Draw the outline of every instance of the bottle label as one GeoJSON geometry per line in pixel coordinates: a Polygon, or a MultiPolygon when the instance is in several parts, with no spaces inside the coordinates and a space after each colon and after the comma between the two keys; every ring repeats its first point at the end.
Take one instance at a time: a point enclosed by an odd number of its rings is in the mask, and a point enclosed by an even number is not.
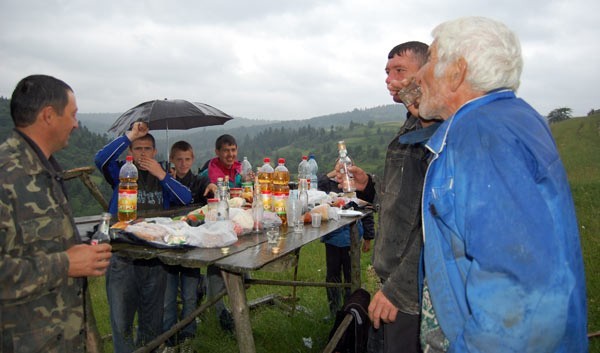
{"type": "Polygon", "coordinates": [[[136,212],[137,208],[137,190],[125,190],[121,189],[118,193],[118,213],[131,213],[136,212]]]}
{"type": "Polygon", "coordinates": [[[278,215],[285,215],[286,213],[286,206],[287,198],[285,195],[281,194],[277,194],[273,196],[273,208],[274,212],[278,215]]]}
{"type": "Polygon", "coordinates": [[[271,211],[272,201],[272,194],[269,192],[262,192],[261,195],[261,197],[263,205],[264,210],[266,210],[271,211]]]}

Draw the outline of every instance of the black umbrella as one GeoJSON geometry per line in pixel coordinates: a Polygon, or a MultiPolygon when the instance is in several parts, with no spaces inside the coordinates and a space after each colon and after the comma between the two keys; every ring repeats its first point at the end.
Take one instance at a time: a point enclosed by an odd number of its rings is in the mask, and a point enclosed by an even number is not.
{"type": "Polygon", "coordinates": [[[170,100],[166,99],[144,102],[130,109],[117,118],[117,119],[107,131],[120,135],[126,132],[131,127],[134,122],[146,122],[150,130],[166,130],[167,144],[167,165],[169,154],[168,129],[183,130],[199,127],[217,125],[221,125],[234,118],[220,110],[207,104],[177,99],[170,100]]]}
{"type": "Polygon", "coordinates": [[[114,132],[118,135],[125,133],[134,122],[142,121],[147,123],[150,130],[167,130],[171,129],[180,130],[184,130],[199,127],[215,125],[221,125],[233,118],[220,110],[207,104],[187,101],[178,99],[170,100],[165,99],[163,100],[155,100],[142,103],[130,109],[121,115],[108,130],[108,132],[114,132]]]}

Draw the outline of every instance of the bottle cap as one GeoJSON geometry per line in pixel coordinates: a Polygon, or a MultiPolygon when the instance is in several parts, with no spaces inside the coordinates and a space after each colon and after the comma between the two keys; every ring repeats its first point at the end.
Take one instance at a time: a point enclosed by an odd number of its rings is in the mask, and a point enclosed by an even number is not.
{"type": "Polygon", "coordinates": [[[207,199],[207,202],[210,203],[215,203],[219,202],[219,199],[217,198],[211,198],[207,199]]]}
{"type": "Polygon", "coordinates": [[[279,164],[284,164],[285,163],[285,159],[283,158],[279,158],[278,161],[279,164]]]}
{"type": "Polygon", "coordinates": [[[308,156],[302,156],[302,160],[308,160],[308,156]]]}
{"type": "Polygon", "coordinates": [[[133,160],[133,156],[131,155],[127,155],[126,157],[126,161],[128,162],[132,162],[133,160]]]}
{"type": "Polygon", "coordinates": [[[265,157],[263,161],[265,162],[263,163],[269,163],[270,162],[270,158],[269,157],[265,157]]]}

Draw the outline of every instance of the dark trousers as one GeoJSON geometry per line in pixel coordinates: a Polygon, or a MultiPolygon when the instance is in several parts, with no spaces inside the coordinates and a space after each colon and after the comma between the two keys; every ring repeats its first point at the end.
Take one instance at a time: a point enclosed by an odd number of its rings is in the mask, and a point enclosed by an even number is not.
{"type": "MultiPolygon", "coordinates": [[[[350,247],[338,247],[325,243],[326,255],[326,282],[342,283],[342,273],[344,278],[344,283],[351,283],[350,247]]],[[[350,294],[350,288],[345,288],[327,287],[327,297],[332,318],[335,318],[337,311],[341,309],[345,300],[350,294]]]]}
{"type": "Polygon", "coordinates": [[[373,326],[370,327],[367,348],[368,353],[391,353],[395,352],[408,353],[421,353],[419,337],[420,319],[420,315],[411,315],[400,312],[398,313],[395,321],[387,324],[382,322],[379,329],[375,330],[373,326]]]}

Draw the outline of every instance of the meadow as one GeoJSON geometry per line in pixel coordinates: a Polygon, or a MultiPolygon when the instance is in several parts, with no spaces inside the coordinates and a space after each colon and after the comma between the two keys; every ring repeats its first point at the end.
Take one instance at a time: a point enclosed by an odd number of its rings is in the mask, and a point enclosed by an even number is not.
{"type": "MultiPolygon", "coordinates": [[[[572,119],[552,125],[552,130],[568,174],[576,207],[586,272],[588,300],[588,333],[600,332],[600,275],[600,237],[600,148],[600,114],[592,116],[572,119]]],[[[325,347],[333,322],[327,318],[329,311],[324,288],[302,287],[296,290],[297,302],[293,315],[279,306],[271,305],[263,305],[252,309],[251,314],[256,351],[268,353],[307,352],[320,352],[325,347]]],[[[225,353],[238,351],[234,336],[222,330],[213,312],[209,310],[198,317],[200,322],[194,345],[197,352],[225,353]]],[[[325,253],[323,244],[316,241],[301,249],[297,280],[314,281],[323,281],[325,277],[325,253]]],[[[112,352],[107,304],[103,278],[90,279],[90,285],[96,317],[101,334],[105,337],[105,352],[112,352]]],[[[252,285],[247,292],[249,302],[270,294],[280,295],[283,299],[292,297],[291,287],[252,285]]],[[[371,254],[362,254],[361,263],[363,287],[373,294],[376,289],[377,283],[370,268],[371,254]]],[[[293,268],[282,272],[270,272],[260,271],[251,274],[253,278],[264,278],[290,280],[293,276],[293,268]]],[[[590,339],[590,353],[600,353],[600,337],[590,339]]]]}

